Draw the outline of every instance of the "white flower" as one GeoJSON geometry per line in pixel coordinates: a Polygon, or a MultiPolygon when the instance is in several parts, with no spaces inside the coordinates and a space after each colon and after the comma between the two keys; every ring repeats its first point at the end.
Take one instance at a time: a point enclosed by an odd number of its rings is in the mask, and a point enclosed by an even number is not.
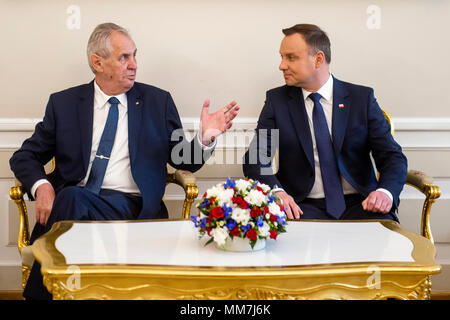
{"type": "Polygon", "coordinates": [[[234,208],[231,216],[237,223],[241,223],[243,226],[247,225],[251,217],[250,214],[250,210],[248,209],[234,208]]]}
{"type": "Polygon", "coordinates": [[[242,192],[246,193],[248,188],[252,185],[250,182],[243,179],[240,179],[236,181],[236,188],[239,190],[244,191],[242,192]]]}
{"type": "Polygon", "coordinates": [[[271,189],[269,186],[263,183],[258,182],[258,186],[262,188],[265,193],[268,193],[271,189]]]}
{"type": "Polygon", "coordinates": [[[207,193],[207,198],[218,197],[219,197],[220,193],[224,191],[224,190],[223,186],[217,185],[216,185],[206,191],[207,193]]]}
{"type": "Polygon", "coordinates": [[[218,198],[217,198],[219,202],[219,206],[223,206],[223,204],[228,204],[226,205],[231,206],[232,202],[231,200],[234,195],[234,190],[232,189],[223,189],[223,190],[219,192],[218,198]]]}
{"type": "Polygon", "coordinates": [[[268,207],[269,207],[269,212],[274,215],[281,217],[282,217],[286,214],[280,209],[279,205],[274,202],[270,203],[268,207]]]}
{"type": "Polygon", "coordinates": [[[266,237],[270,235],[270,226],[265,222],[263,222],[263,226],[261,227],[259,227],[260,236],[266,237]]]}
{"type": "Polygon", "coordinates": [[[228,230],[225,226],[224,228],[216,228],[211,231],[211,236],[212,234],[214,241],[218,244],[216,245],[222,246],[225,244],[226,240],[228,237],[228,230]]]}
{"type": "Polygon", "coordinates": [[[262,192],[253,189],[253,190],[250,191],[248,195],[244,197],[244,200],[253,205],[259,206],[263,205],[261,204],[266,201],[266,197],[262,192]]]}

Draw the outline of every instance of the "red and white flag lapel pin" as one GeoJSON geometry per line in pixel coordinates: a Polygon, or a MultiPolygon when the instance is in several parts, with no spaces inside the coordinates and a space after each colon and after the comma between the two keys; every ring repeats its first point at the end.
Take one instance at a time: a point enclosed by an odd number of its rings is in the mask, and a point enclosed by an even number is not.
{"type": "Polygon", "coordinates": [[[338,107],[340,108],[344,108],[344,104],[339,104],[338,107]]]}

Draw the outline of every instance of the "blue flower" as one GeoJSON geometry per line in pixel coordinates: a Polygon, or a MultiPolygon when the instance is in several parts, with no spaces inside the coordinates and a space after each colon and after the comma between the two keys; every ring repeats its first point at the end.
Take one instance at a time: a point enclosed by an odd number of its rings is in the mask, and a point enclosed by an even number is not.
{"type": "Polygon", "coordinates": [[[199,204],[199,206],[203,208],[207,208],[209,204],[209,200],[206,198],[205,198],[202,203],[199,204]]]}
{"type": "Polygon", "coordinates": [[[257,221],[256,220],[256,224],[258,227],[262,227],[263,225],[263,221],[262,217],[259,217],[257,221]]]}
{"type": "Polygon", "coordinates": [[[237,224],[235,220],[233,219],[228,219],[226,225],[226,227],[230,230],[232,230],[237,224]]]}
{"type": "Polygon", "coordinates": [[[269,204],[275,201],[276,198],[273,196],[269,196],[268,198],[268,202],[269,204]]]}
{"type": "Polygon", "coordinates": [[[232,188],[236,186],[236,182],[235,181],[230,179],[231,178],[227,178],[227,182],[224,184],[224,188],[232,188]]]}
{"type": "Polygon", "coordinates": [[[244,226],[241,226],[241,230],[245,233],[249,231],[248,230],[252,227],[250,226],[252,225],[248,224],[244,226]]]}
{"type": "Polygon", "coordinates": [[[225,203],[224,203],[222,207],[221,207],[224,213],[224,217],[226,218],[232,213],[232,209],[231,207],[227,207],[225,203]]]}
{"type": "Polygon", "coordinates": [[[199,224],[202,228],[206,228],[206,223],[208,219],[209,218],[204,217],[206,218],[201,219],[200,224],[199,224]]]}

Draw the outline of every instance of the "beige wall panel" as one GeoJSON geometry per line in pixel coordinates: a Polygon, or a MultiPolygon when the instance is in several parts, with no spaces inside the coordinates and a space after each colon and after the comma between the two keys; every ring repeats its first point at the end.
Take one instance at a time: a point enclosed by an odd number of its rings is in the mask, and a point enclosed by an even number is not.
{"type": "Polygon", "coordinates": [[[419,150],[415,151],[411,150],[403,150],[408,159],[408,168],[422,171],[433,177],[450,177],[450,150],[419,150]]]}
{"type": "Polygon", "coordinates": [[[14,178],[14,176],[11,170],[10,171],[9,160],[14,152],[12,151],[2,151],[4,150],[0,151],[0,178],[14,178]]]}

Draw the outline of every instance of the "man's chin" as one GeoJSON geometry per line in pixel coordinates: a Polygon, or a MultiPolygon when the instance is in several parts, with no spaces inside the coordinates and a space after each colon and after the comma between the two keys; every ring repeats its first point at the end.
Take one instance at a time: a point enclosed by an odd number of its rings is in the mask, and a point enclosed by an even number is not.
{"type": "Polygon", "coordinates": [[[125,86],[128,92],[128,90],[129,90],[134,86],[135,80],[129,80],[125,86]]]}

